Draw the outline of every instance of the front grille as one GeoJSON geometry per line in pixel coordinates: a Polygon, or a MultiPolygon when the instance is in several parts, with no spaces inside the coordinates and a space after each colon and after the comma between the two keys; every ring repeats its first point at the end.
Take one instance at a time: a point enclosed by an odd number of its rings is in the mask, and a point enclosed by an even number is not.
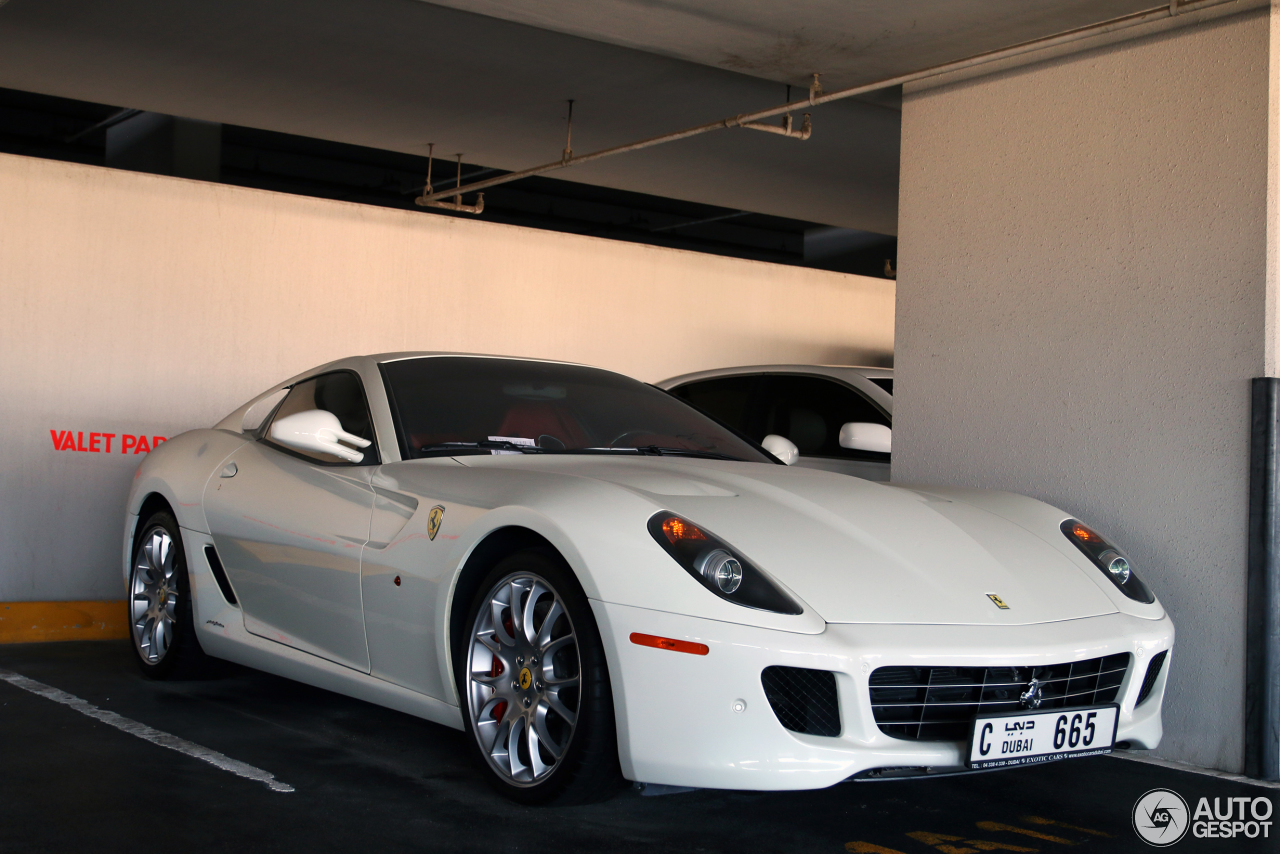
{"type": "Polygon", "coordinates": [[[767,698],[778,720],[788,730],[811,735],[835,737],[840,735],[841,725],[835,675],[828,671],[771,665],[762,672],[762,684],[767,698]]]}
{"type": "Polygon", "coordinates": [[[929,667],[889,666],[877,668],[870,676],[870,697],[874,717],[882,733],[896,738],[925,741],[960,741],[968,738],[973,720],[979,714],[1016,711],[1022,708],[1021,697],[1034,677],[1042,687],[1040,710],[1114,702],[1131,660],[1128,652],[1101,658],[1043,667],[929,667]]]}
{"type": "Polygon", "coordinates": [[[1135,705],[1140,705],[1149,697],[1154,687],[1169,650],[1164,650],[1152,657],[1148,667],[1135,705]]]}

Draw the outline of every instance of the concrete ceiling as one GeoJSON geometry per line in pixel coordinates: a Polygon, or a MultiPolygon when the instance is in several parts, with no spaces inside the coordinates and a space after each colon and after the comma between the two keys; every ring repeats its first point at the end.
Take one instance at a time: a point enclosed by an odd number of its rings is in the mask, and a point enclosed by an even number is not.
{"type": "Polygon", "coordinates": [[[787,0],[536,0],[426,0],[426,2],[791,84],[807,85],[812,73],[819,72],[827,89],[850,87],[949,62],[1163,5],[1155,0],[787,0]]]}
{"type": "MultiPolygon", "coordinates": [[[[170,0],[12,0],[0,6],[0,86],[418,154],[435,141],[437,154],[465,153],[467,161],[511,171],[556,159],[564,145],[565,99],[575,98],[573,149],[581,153],[782,102],[786,83],[803,84],[812,71],[822,71],[827,89],[874,80],[1124,14],[1152,4],[1152,0],[794,0],[786,4],[749,0],[445,0],[220,0],[214,3],[175,3],[170,0]]],[[[554,173],[553,177],[887,234],[896,234],[899,117],[890,102],[838,102],[814,110],[814,135],[805,143],[735,128],[554,173]]]]}

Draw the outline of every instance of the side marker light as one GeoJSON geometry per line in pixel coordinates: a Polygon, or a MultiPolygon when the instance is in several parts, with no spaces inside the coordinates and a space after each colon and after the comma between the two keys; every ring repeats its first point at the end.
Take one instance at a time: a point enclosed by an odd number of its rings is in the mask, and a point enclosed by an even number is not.
{"type": "Polygon", "coordinates": [[[630,638],[631,642],[638,645],[698,655],[707,655],[710,649],[706,644],[684,641],[640,633],[631,633],[630,638]]]}

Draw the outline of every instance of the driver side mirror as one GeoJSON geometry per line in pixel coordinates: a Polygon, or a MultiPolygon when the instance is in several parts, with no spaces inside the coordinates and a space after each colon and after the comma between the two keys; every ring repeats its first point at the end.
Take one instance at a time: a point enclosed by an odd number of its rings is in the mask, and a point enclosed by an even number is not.
{"type": "Polygon", "coordinates": [[[839,435],[839,445],[846,449],[867,451],[890,454],[892,432],[889,427],[879,424],[863,422],[849,422],[842,426],[839,435]]]}
{"type": "Polygon", "coordinates": [[[778,434],[769,434],[760,442],[763,448],[788,466],[793,464],[799,459],[799,451],[797,446],[788,439],[778,434]]]}
{"type": "Polygon", "coordinates": [[[307,410],[281,418],[272,423],[269,432],[271,440],[281,445],[295,450],[330,454],[352,463],[360,463],[365,455],[339,443],[340,441],[358,448],[368,447],[371,443],[342,429],[340,421],[333,413],[321,410],[307,410]]]}

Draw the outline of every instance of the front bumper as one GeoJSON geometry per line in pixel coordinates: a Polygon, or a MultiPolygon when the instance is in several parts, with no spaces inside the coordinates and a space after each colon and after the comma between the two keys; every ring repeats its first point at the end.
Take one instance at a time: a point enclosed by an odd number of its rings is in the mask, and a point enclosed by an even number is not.
{"type": "Polygon", "coordinates": [[[871,711],[868,676],[884,665],[945,666],[1041,666],[1091,659],[1127,651],[1134,657],[1117,696],[1121,713],[1116,738],[1138,748],[1156,748],[1162,735],[1161,708],[1170,662],[1167,658],[1153,689],[1141,706],[1134,708],[1150,657],[1173,646],[1174,628],[1168,616],[1153,621],[1119,614],[1026,626],[828,624],[823,634],[808,635],[768,630],[595,601],[591,604],[605,645],[615,702],[621,765],[627,779],[657,784],[722,789],[777,790],[823,788],[874,768],[951,768],[964,765],[965,743],[901,740],[880,733],[871,711]],[[778,721],[764,693],[760,673],[771,664],[831,671],[836,675],[842,730],[838,737],[820,737],[787,731],[778,721]],[[711,649],[705,657],[630,643],[632,632],[704,643],[711,649]]]}

